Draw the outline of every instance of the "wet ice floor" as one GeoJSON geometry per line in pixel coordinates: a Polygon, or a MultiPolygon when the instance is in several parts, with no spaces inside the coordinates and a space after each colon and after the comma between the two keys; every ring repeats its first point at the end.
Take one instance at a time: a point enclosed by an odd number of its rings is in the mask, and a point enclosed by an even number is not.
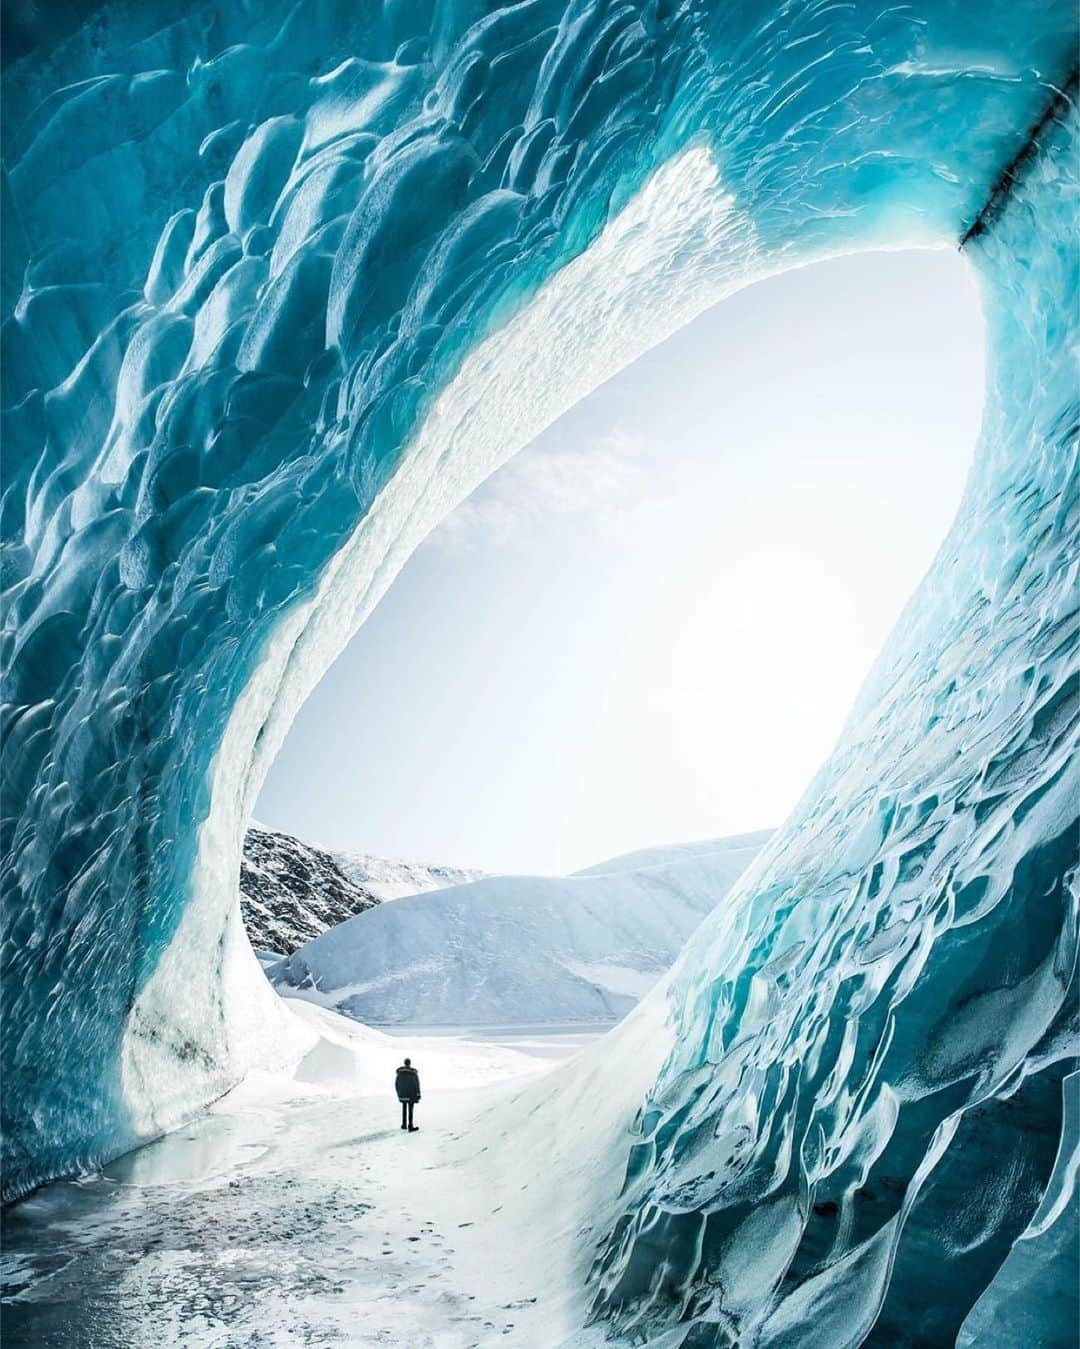
{"type": "Polygon", "coordinates": [[[499,1184],[485,1178],[488,1109],[599,1032],[519,1027],[485,1043],[409,1032],[408,1041],[426,1088],[417,1112],[418,1134],[403,1134],[391,1084],[393,1063],[409,1050],[381,1035],[357,1056],[378,1079],[371,1094],[354,1094],[346,1084],[307,1086],[319,1074],[316,1054],[285,1091],[276,1079],[246,1084],[192,1124],[111,1164],[100,1175],[47,1186],[5,1213],[3,1232],[3,1344],[141,1349],[160,1346],[399,1345],[445,1349],[493,1344],[551,1345],[535,1299],[515,1286],[515,1228],[492,1249],[491,1225],[499,1216],[507,1183],[524,1203],[531,1183],[542,1189],[544,1157],[524,1154],[499,1184]]]}

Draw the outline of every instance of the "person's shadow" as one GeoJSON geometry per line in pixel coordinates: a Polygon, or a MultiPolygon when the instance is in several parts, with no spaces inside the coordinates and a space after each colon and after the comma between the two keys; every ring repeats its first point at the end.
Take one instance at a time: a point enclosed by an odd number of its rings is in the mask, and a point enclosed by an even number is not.
{"type": "Polygon", "coordinates": [[[340,1140],[332,1144],[332,1149],[351,1148],[393,1137],[401,1130],[396,1128],[392,1129],[388,1128],[357,1136],[355,1138],[340,1140]]]}

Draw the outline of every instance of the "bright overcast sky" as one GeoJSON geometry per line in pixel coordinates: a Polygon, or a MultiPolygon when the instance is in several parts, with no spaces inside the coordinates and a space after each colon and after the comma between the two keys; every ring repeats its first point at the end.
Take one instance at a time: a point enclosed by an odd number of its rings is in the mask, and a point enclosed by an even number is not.
{"type": "Polygon", "coordinates": [[[594,393],[491,479],[430,536],[302,710],[257,802],[260,820],[324,845],[502,871],[565,872],[638,847],[729,834],[780,823],[834,742],[861,682],[904,603],[928,567],[957,506],[977,433],[983,386],[982,325],[974,282],[956,252],[914,252],[846,257],[761,283],[722,304],[594,393]]]}

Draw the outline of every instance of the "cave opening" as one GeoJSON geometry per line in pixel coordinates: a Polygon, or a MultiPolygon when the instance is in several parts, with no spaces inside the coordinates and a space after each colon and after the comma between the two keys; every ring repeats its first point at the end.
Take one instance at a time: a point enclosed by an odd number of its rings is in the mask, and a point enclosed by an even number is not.
{"type": "Polygon", "coordinates": [[[956,250],[907,250],[834,257],[760,282],[717,304],[575,405],[438,523],[299,711],[262,787],[245,843],[240,899],[250,938],[280,992],[317,1002],[399,1035],[462,1031],[535,1047],[547,1028],[553,1053],[566,1054],[619,1020],[656,980],[791,809],[838,737],[869,668],[948,531],[970,464],[983,401],[983,321],[969,264],[956,250]],[[593,921],[573,931],[565,905],[593,921]]]}

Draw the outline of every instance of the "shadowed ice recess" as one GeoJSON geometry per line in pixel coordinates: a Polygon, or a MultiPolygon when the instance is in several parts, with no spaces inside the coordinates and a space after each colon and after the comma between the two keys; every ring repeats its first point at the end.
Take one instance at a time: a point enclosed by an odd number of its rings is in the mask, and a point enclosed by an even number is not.
{"type": "MultiPolygon", "coordinates": [[[[980,277],[989,332],[988,408],[957,522],[872,673],[840,741],[793,815],[607,1052],[661,1068],[647,1094],[615,1072],[595,1135],[626,1181],[576,1270],[598,1325],[629,1342],[660,1346],[1070,1343],[1075,1330],[1076,1036],[1075,532],[1076,142],[1073,5],[951,4],[525,1],[491,11],[470,3],[79,3],[11,11],[5,46],[3,332],[5,658],[3,952],[4,1191],[7,1198],[107,1159],[184,1121],[243,1077],[311,1043],[263,980],[240,923],[237,884],[242,833],[260,784],[295,710],[433,523],[572,403],[707,307],[763,276],[852,249],[960,245],[980,277]]],[[[535,1107],[557,1132],[564,1103],[553,1074],[535,1107]]]]}

